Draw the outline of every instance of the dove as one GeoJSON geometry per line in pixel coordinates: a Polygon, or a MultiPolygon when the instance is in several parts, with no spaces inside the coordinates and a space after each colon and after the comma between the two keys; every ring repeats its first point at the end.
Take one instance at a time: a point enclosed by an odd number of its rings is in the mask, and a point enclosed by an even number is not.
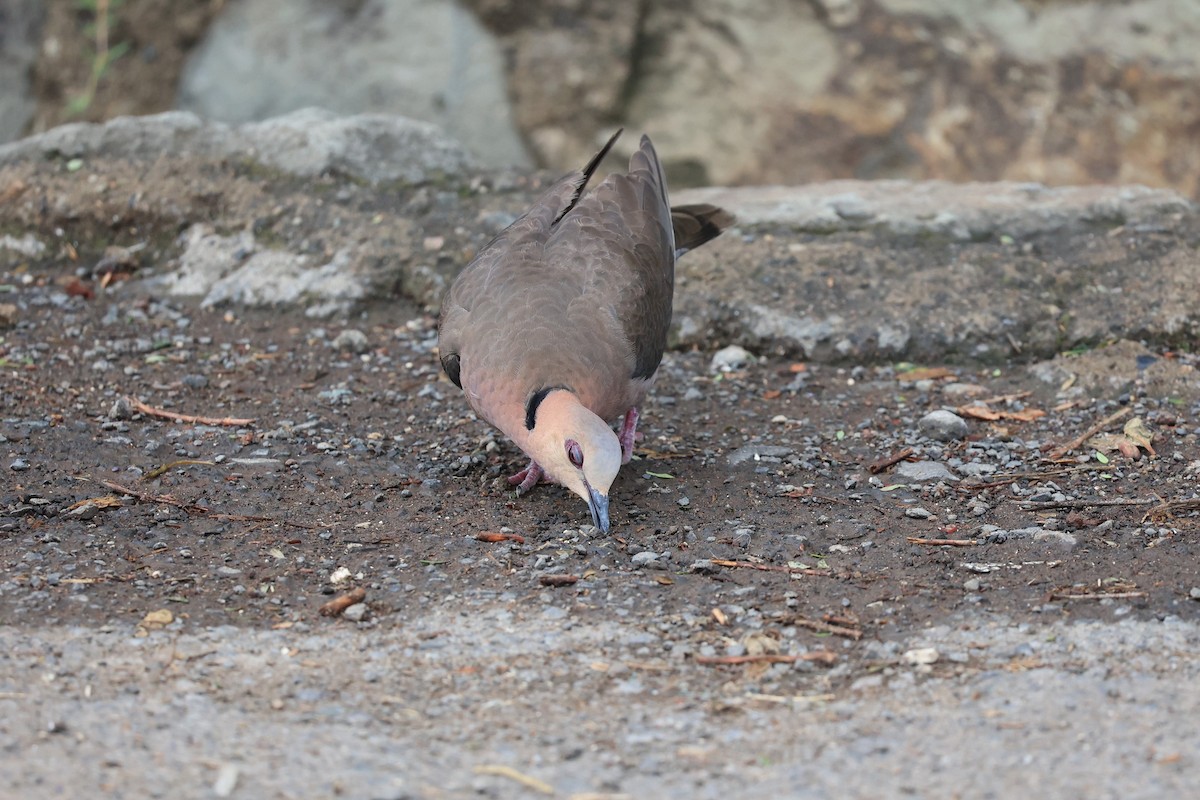
{"type": "Polygon", "coordinates": [[[670,208],[663,168],[649,138],[643,135],[625,173],[612,173],[588,192],[591,176],[622,133],[619,129],[584,168],[558,179],[528,211],[490,241],[459,274],[444,297],[438,326],[440,362],[451,381],[464,391],[467,402],[477,415],[505,433],[529,458],[528,466],[508,479],[520,496],[544,480],[560,484],[587,502],[594,526],[607,533],[610,527],[609,492],[621,466],[632,459],[640,405],[654,381],[667,341],[671,317],[676,257],[718,236],[734,219],[717,206],[701,204],[670,208]],[[609,423],[621,419],[619,434],[609,423]]]}

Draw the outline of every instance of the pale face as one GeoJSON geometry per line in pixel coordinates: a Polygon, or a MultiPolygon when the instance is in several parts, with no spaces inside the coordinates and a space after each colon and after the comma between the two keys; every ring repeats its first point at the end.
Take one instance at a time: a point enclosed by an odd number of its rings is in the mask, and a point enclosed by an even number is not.
{"type": "Polygon", "coordinates": [[[609,528],[608,509],[610,488],[621,466],[621,448],[616,434],[606,423],[577,403],[545,409],[539,415],[537,427],[531,437],[531,455],[551,477],[587,502],[595,525],[606,533],[609,528]]]}

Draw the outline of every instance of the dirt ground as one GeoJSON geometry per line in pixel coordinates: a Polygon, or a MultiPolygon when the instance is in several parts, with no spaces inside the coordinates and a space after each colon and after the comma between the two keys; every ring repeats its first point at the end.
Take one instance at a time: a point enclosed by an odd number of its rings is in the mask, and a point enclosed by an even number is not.
{"type": "MultiPolygon", "coordinates": [[[[585,528],[586,507],[554,486],[517,500],[499,477],[521,466],[521,455],[471,416],[456,389],[437,374],[433,320],[399,301],[372,305],[352,324],[367,340],[289,312],[206,311],[156,298],[129,282],[96,297],[70,296],[51,275],[6,274],[7,298],[20,300],[19,322],[4,332],[3,516],[0,520],[0,611],[8,655],[1,695],[5,748],[41,756],[6,762],[16,788],[69,793],[97,784],[112,797],[237,796],[526,797],[545,793],[544,775],[579,798],[743,796],[760,779],[778,796],[1013,796],[1006,789],[957,790],[960,771],[877,784],[868,766],[882,758],[912,760],[896,742],[928,724],[921,708],[975,706],[998,751],[985,763],[1041,787],[1039,773],[1079,790],[1115,781],[1086,747],[1066,761],[1055,753],[1060,727],[1025,729],[1062,698],[1125,721],[1119,735],[1082,721],[1079,737],[1119,743],[1105,762],[1149,796],[1187,784],[1195,755],[1144,709],[1188,706],[1190,695],[1121,680],[1153,652],[1165,679],[1187,647],[1107,626],[1138,620],[1194,623],[1198,615],[1197,502],[1193,499],[1200,461],[1195,404],[1143,395],[1137,382],[1112,391],[1127,401],[1065,402],[1024,369],[845,369],[770,359],[730,373],[712,373],[709,353],[671,353],[644,418],[645,441],[615,485],[612,535],[585,528]],[[1097,456],[1088,446],[1056,459],[1040,451],[1123,409],[1153,429],[1156,457],[1097,456]],[[915,433],[927,409],[971,401],[1020,418],[1047,409],[1034,421],[972,419],[967,439],[942,446],[915,433]],[[869,464],[905,450],[957,466],[965,479],[920,484],[869,464]],[[366,595],[351,619],[321,616],[322,604],[358,588],[366,595]],[[877,693],[886,685],[880,717],[826,702],[877,693]],[[1117,658],[1094,638],[1108,636],[1133,649],[1117,658]],[[1060,673],[1037,643],[1061,642],[1060,673]],[[175,421],[133,403],[214,421],[175,421]],[[480,533],[512,531],[522,540],[479,541],[480,533]],[[825,711],[789,718],[790,701],[825,711]],[[1130,759],[1122,735],[1151,748],[1130,759]],[[962,683],[970,675],[992,676],[981,690],[962,683]],[[541,583],[560,575],[579,579],[559,587],[541,583]],[[817,777],[786,777],[806,763],[817,777]]],[[[1186,374],[1195,359],[1177,354],[1168,360],[1186,374]]]]}
{"type": "MultiPolygon", "coordinates": [[[[477,590],[514,592],[512,603],[531,602],[547,590],[571,595],[585,616],[637,610],[647,599],[672,614],[706,615],[728,597],[762,617],[768,648],[821,650],[831,632],[881,640],[971,606],[1021,619],[1196,615],[1196,472],[1200,465],[1195,412],[1177,398],[1141,396],[1136,385],[1118,393],[1127,401],[1063,401],[1024,370],[837,368],[767,360],[730,373],[711,373],[707,353],[671,353],[644,416],[645,440],[614,486],[614,527],[610,537],[582,529],[587,509],[558,487],[544,486],[518,500],[499,477],[520,467],[520,454],[471,416],[457,390],[437,374],[434,321],[399,302],[373,305],[352,323],[365,340],[287,313],[215,312],[164,302],[125,284],[97,298],[71,297],[54,280],[8,275],[24,311],[4,339],[4,469],[1,612],[16,625],[135,623],[149,611],[165,607],[189,626],[345,624],[317,618],[319,606],[338,590],[361,585],[372,617],[384,624],[418,597],[477,590]],[[1136,417],[1153,429],[1155,457],[1110,454],[1102,464],[1088,445],[1051,460],[1043,450],[1121,409],[1128,412],[1111,430],[1136,417]],[[989,401],[998,421],[971,420],[967,439],[943,445],[918,435],[917,420],[932,408],[989,401]],[[966,463],[961,480],[918,483],[868,469],[871,463],[910,448],[912,458],[966,463]],[[133,401],[211,421],[181,423],[129,405],[133,401]],[[557,589],[538,588],[540,575],[571,574],[580,582],[557,589]],[[483,543],[475,535],[508,528],[524,540],[483,543]],[[342,567],[351,574],[336,588],[330,577],[342,567]],[[784,641],[781,630],[806,627],[784,641]],[[912,540],[957,540],[939,546],[912,540]]],[[[718,648],[736,631],[725,614],[686,637],[690,649],[718,648]]]]}

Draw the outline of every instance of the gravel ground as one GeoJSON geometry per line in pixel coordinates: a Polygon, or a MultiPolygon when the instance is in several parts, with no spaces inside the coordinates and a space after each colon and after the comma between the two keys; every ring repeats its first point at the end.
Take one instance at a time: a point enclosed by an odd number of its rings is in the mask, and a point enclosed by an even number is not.
{"type": "Polygon", "coordinates": [[[129,280],[91,299],[65,279],[12,270],[5,277],[14,322],[3,334],[3,509],[0,532],[0,770],[24,796],[201,797],[528,797],[547,787],[560,797],[854,796],[859,797],[1180,796],[1196,781],[1197,557],[1198,391],[1194,357],[1126,342],[1029,366],[894,365],[842,368],[729,350],[672,352],[644,416],[645,441],[615,485],[613,534],[599,536],[574,498],[551,486],[516,500],[501,478],[522,465],[520,454],[472,417],[456,390],[437,375],[432,318],[400,302],[372,305],[348,322],[322,324],[295,312],[212,311],[155,296],[153,286],[129,280]],[[363,597],[340,616],[322,616],[321,605],[358,588],[363,597]],[[1053,451],[1107,418],[1109,439],[1053,451]],[[167,420],[163,410],[209,420],[167,420]],[[481,542],[483,533],[521,537],[481,542]]]}
{"type": "Polygon", "coordinates": [[[996,616],[931,627],[906,640],[859,645],[864,661],[823,671],[779,665],[762,672],[704,668],[662,650],[663,637],[640,620],[598,618],[576,601],[553,595],[522,607],[484,594],[451,608],[425,607],[371,630],[301,625],[277,632],[224,626],[187,634],[174,627],[136,639],[129,626],[55,627],[31,633],[6,628],[0,671],[0,767],[14,796],[197,797],[515,798],[548,795],[581,798],[650,797],[1052,797],[1151,798],[1188,796],[1194,786],[1200,749],[1192,723],[1200,709],[1197,626],[1174,617],[1161,622],[1019,624],[996,616]]]}

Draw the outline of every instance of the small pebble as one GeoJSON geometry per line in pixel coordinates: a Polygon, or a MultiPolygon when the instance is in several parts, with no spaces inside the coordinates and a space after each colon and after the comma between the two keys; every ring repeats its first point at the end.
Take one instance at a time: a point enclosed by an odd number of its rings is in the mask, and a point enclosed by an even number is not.
{"type": "Polygon", "coordinates": [[[127,398],[123,397],[119,397],[113,403],[108,412],[108,417],[113,420],[129,420],[132,416],[132,408],[127,398]]]}
{"type": "Polygon", "coordinates": [[[728,454],[727,461],[732,467],[750,461],[761,461],[764,457],[777,460],[789,455],[794,452],[794,448],[788,446],[759,444],[743,446],[728,454]]]}
{"type": "Polygon", "coordinates": [[[10,469],[13,471],[20,472],[29,470],[31,465],[27,459],[21,458],[16,458],[10,465],[10,469]]]}
{"type": "Polygon", "coordinates": [[[212,787],[213,794],[220,798],[226,798],[232,795],[236,787],[239,776],[239,771],[238,767],[232,764],[226,763],[220,765],[217,777],[212,787]]]}
{"type": "Polygon", "coordinates": [[[652,551],[644,551],[636,554],[632,557],[631,561],[634,566],[646,568],[654,568],[662,566],[657,562],[658,554],[652,551]]]}
{"type": "Polygon", "coordinates": [[[936,440],[946,442],[964,438],[969,430],[965,420],[952,412],[944,410],[935,410],[925,415],[918,423],[918,428],[921,434],[936,440]]]}
{"type": "Polygon", "coordinates": [[[89,520],[95,517],[99,511],[99,507],[94,503],[89,501],[68,511],[65,516],[72,518],[84,520],[89,520]]]}
{"type": "Polygon", "coordinates": [[[981,587],[981,580],[972,577],[963,583],[963,587],[964,591],[975,593],[980,591],[981,587]]]}
{"type": "Polygon", "coordinates": [[[718,351],[713,355],[710,365],[710,371],[716,373],[726,373],[742,369],[754,360],[754,356],[744,348],[737,345],[730,345],[718,351]]]}
{"type": "Polygon", "coordinates": [[[930,647],[928,648],[917,648],[906,651],[901,657],[901,662],[906,664],[915,665],[926,665],[936,663],[940,657],[939,651],[935,648],[930,647]]]}
{"type": "Polygon", "coordinates": [[[1044,529],[1033,535],[1033,540],[1038,542],[1042,541],[1055,543],[1067,549],[1071,549],[1077,545],[1077,539],[1072,533],[1044,529]]]}
{"type": "Polygon", "coordinates": [[[910,518],[919,519],[928,519],[933,516],[928,510],[922,507],[913,507],[905,510],[905,516],[910,518]]]}
{"type": "Polygon", "coordinates": [[[342,613],[343,617],[353,622],[361,622],[367,614],[368,610],[368,606],[364,603],[355,603],[345,609],[342,613]]]}
{"type": "Polygon", "coordinates": [[[899,482],[908,482],[921,483],[939,481],[947,481],[956,482],[960,479],[943,463],[932,461],[920,461],[918,462],[902,462],[895,467],[893,475],[899,482]]]}
{"type": "Polygon", "coordinates": [[[367,351],[370,346],[367,336],[362,332],[356,329],[345,329],[332,341],[331,346],[336,349],[345,350],[356,353],[362,353],[367,351]]]}

